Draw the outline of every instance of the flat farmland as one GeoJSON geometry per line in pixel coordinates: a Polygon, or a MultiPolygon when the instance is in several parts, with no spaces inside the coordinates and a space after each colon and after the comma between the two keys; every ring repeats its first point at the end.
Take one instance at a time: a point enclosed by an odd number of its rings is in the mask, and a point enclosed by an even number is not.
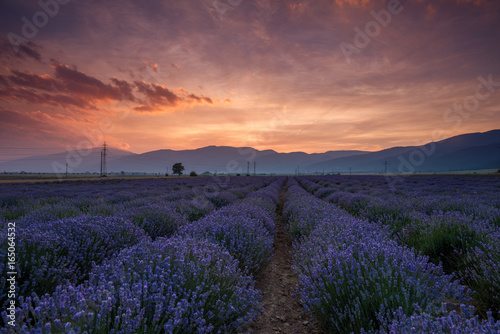
{"type": "Polygon", "coordinates": [[[316,175],[288,177],[227,176],[209,177],[110,179],[0,184],[0,220],[2,227],[0,257],[0,302],[2,306],[2,333],[496,333],[500,331],[500,178],[493,176],[410,176],[393,179],[383,176],[316,175]]]}

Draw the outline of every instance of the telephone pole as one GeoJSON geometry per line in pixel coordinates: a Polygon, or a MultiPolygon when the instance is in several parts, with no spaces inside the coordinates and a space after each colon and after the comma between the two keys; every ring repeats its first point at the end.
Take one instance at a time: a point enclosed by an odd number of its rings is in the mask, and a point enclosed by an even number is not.
{"type": "Polygon", "coordinates": [[[251,162],[247,161],[247,174],[249,177],[250,173],[250,163],[251,162]]]}
{"type": "Polygon", "coordinates": [[[101,150],[101,163],[100,176],[103,177],[107,176],[107,172],[106,157],[108,149],[105,141],[101,150]]]}
{"type": "Polygon", "coordinates": [[[388,162],[386,161],[384,162],[385,168],[385,174],[387,174],[387,168],[388,162]]]}
{"type": "Polygon", "coordinates": [[[254,161],[254,177],[256,174],[256,161],[254,161]]]}
{"type": "Polygon", "coordinates": [[[66,161],[66,178],[68,178],[68,164],[66,161]]]}

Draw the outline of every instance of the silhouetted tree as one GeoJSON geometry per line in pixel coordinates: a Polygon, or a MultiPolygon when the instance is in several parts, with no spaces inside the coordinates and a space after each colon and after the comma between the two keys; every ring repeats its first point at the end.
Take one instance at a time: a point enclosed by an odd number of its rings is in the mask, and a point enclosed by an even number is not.
{"type": "Polygon", "coordinates": [[[195,171],[191,171],[190,174],[190,176],[194,177],[198,175],[197,174],[195,171]]]}
{"type": "Polygon", "coordinates": [[[182,172],[183,172],[185,168],[184,167],[182,164],[183,163],[175,163],[172,168],[173,174],[178,174],[179,176],[183,174],[182,172]]]}

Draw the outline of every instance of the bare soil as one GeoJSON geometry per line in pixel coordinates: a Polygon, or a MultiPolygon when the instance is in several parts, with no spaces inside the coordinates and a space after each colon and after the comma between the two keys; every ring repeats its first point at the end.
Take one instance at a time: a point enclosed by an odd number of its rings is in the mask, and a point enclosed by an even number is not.
{"type": "Polygon", "coordinates": [[[316,334],[323,333],[294,295],[298,282],[298,276],[292,269],[292,243],[287,233],[284,228],[284,222],[282,217],[285,188],[284,187],[280,195],[280,202],[277,212],[277,220],[276,224],[277,232],[274,245],[275,249],[273,257],[271,261],[261,274],[256,278],[256,288],[262,292],[263,296],[263,310],[261,315],[253,322],[249,326],[247,333],[260,333],[264,334],[285,333],[303,333],[316,334]]]}

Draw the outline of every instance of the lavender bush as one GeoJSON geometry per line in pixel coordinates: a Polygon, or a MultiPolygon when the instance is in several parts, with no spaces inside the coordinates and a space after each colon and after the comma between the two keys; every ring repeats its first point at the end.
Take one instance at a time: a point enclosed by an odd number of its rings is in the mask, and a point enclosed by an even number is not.
{"type": "MultiPolygon", "coordinates": [[[[500,261],[498,243],[500,215],[500,185],[497,178],[492,177],[442,176],[409,177],[392,192],[387,185],[388,178],[372,176],[342,178],[337,176],[317,176],[298,179],[306,189],[316,189],[315,183],[338,190],[325,199],[340,206],[351,213],[389,227],[392,235],[400,244],[409,246],[426,255],[436,264],[442,263],[445,272],[454,274],[465,284],[474,290],[473,296],[477,311],[483,316],[491,309],[494,317],[498,317],[497,313],[500,308],[498,299],[499,287],[497,280],[500,261]],[[364,205],[358,206],[355,199],[361,195],[368,200],[364,205]]],[[[317,195],[321,192],[320,188],[313,193],[317,195]]]]}
{"type": "Polygon", "coordinates": [[[176,207],[176,211],[185,217],[186,220],[191,221],[195,221],[203,217],[215,209],[215,207],[210,201],[205,198],[200,197],[194,200],[189,200],[185,199],[178,201],[176,207]]]}
{"type": "Polygon", "coordinates": [[[180,229],[179,233],[202,239],[207,239],[222,246],[233,256],[239,261],[240,267],[244,271],[252,274],[256,274],[262,270],[272,254],[273,250],[273,239],[271,235],[264,225],[257,219],[248,218],[243,215],[234,217],[222,215],[216,213],[186,226],[180,229]]]}
{"type": "Polygon", "coordinates": [[[69,285],[58,288],[52,295],[23,299],[17,318],[16,332],[21,333],[204,333],[227,333],[239,331],[258,314],[260,294],[253,287],[253,282],[251,278],[242,274],[235,260],[220,247],[207,241],[187,238],[159,239],[155,243],[144,242],[123,251],[114,259],[94,269],[88,282],[76,287],[69,285]]]}
{"type": "MultiPolygon", "coordinates": [[[[135,244],[145,238],[144,231],[131,223],[118,218],[85,216],[77,218],[68,218],[46,223],[34,223],[24,228],[17,228],[16,245],[16,264],[18,291],[19,295],[29,295],[33,292],[39,294],[51,293],[58,286],[66,282],[79,283],[86,279],[94,264],[98,264],[117,253],[124,248],[135,244]]],[[[7,248],[2,248],[0,252],[0,259],[3,266],[2,271],[4,277],[7,270],[5,266],[7,253],[7,248]]],[[[1,290],[1,305],[6,301],[5,290],[1,290]]],[[[6,236],[4,233],[1,237],[2,244],[6,244],[6,236]]]]}
{"type": "MultiPolygon", "coordinates": [[[[353,332],[376,330],[384,330],[392,320],[392,313],[400,307],[405,314],[413,314],[416,304],[432,313],[440,303],[449,300],[465,301],[464,288],[453,282],[451,277],[444,275],[441,268],[428,263],[426,257],[418,257],[411,251],[389,242],[383,244],[373,241],[365,241],[343,247],[332,245],[318,257],[313,257],[307,265],[300,268],[300,286],[299,291],[306,308],[315,314],[326,330],[333,332],[353,332]]],[[[315,243],[312,238],[309,243],[315,243]]]]}
{"type": "Polygon", "coordinates": [[[210,214],[204,218],[182,227],[179,231],[179,235],[186,235],[198,238],[207,239],[222,246],[239,261],[240,267],[245,273],[258,274],[269,260],[273,252],[273,244],[275,232],[274,221],[268,212],[276,210],[280,189],[285,179],[279,179],[267,187],[254,192],[251,196],[210,214]],[[263,203],[271,203],[260,208],[263,198],[268,199],[263,203]]]}
{"type": "Polygon", "coordinates": [[[498,334],[500,331],[500,321],[495,321],[489,312],[486,319],[480,320],[478,316],[474,316],[474,307],[461,304],[459,311],[453,310],[450,311],[448,305],[444,303],[441,311],[439,315],[435,316],[429,314],[421,311],[411,316],[407,316],[402,309],[397,310],[395,314],[395,320],[390,324],[388,332],[391,334],[419,334],[423,333],[430,334],[438,333],[451,334],[474,334],[479,333],[498,334]]]}
{"type": "Polygon", "coordinates": [[[431,313],[435,312],[441,303],[448,300],[468,301],[468,291],[443,272],[442,267],[429,263],[427,257],[417,255],[410,249],[401,246],[391,239],[388,231],[375,224],[354,218],[347,213],[308,194],[291,181],[288,190],[294,192],[287,196],[287,209],[289,222],[307,220],[308,233],[296,238],[294,243],[296,268],[299,274],[299,294],[303,303],[317,318],[327,332],[340,332],[385,331],[394,318],[394,312],[401,308],[406,315],[412,315],[418,306],[431,313]]]}
{"type": "Polygon", "coordinates": [[[474,298],[478,303],[478,309],[484,315],[487,311],[491,310],[496,318],[500,319],[499,313],[500,311],[500,231],[495,231],[489,235],[489,240],[481,243],[472,249],[467,255],[465,259],[465,269],[463,275],[468,285],[475,291],[474,298]]]}
{"type": "Polygon", "coordinates": [[[132,208],[121,214],[122,216],[131,221],[136,225],[144,230],[153,240],[159,237],[167,237],[172,235],[181,226],[187,223],[187,220],[179,213],[175,211],[175,204],[173,203],[165,202],[160,204],[153,204],[132,208]]]}

